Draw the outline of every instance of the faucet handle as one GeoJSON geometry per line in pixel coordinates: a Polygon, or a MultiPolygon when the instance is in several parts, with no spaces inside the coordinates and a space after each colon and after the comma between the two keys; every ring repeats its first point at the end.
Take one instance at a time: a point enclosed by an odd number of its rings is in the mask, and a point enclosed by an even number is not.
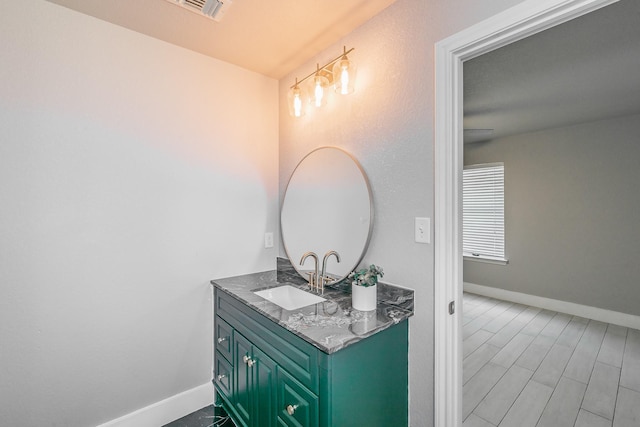
{"type": "Polygon", "coordinates": [[[311,272],[307,272],[308,277],[309,275],[309,281],[308,279],[309,284],[311,287],[312,289],[315,285],[316,287],[315,278],[315,272],[309,271],[311,272]]]}
{"type": "Polygon", "coordinates": [[[324,275],[326,276],[322,276],[321,278],[323,285],[326,284],[330,284],[335,282],[335,279],[332,277],[328,276],[324,275]]]}

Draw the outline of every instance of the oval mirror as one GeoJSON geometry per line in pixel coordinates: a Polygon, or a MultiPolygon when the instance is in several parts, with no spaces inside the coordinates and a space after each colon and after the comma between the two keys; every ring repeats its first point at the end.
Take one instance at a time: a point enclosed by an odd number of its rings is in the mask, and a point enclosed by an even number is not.
{"type": "Polygon", "coordinates": [[[314,259],[307,259],[304,265],[299,264],[304,253],[311,251],[317,254],[321,270],[324,255],[330,251],[338,252],[340,259],[339,264],[333,255],[327,259],[326,272],[337,280],[341,280],[357,267],[367,249],[373,224],[373,210],[371,190],[366,175],[357,161],[349,154],[341,149],[333,147],[322,147],[313,151],[301,160],[294,171],[287,186],[281,210],[281,232],[285,251],[291,263],[298,273],[307,278],[306,272],[314,270],[314,259]]]}

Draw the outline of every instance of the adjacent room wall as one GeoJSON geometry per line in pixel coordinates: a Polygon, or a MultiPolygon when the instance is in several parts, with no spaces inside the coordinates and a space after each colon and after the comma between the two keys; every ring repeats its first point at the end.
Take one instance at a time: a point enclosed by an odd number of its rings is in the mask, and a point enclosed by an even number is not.
{"type": "Polygon", "coordinates": [[[506,266],[464,261],[464,281],[472,283],[640,316],[640,289],[638,285],[640,274],[640,228],[638,224],[640,208],[640,169],[637,164],[640,159],[640,116],[636,115],[499,139],[487,143],[465,144],[465,165],[501,161],[505,163],[505,211],[506,253],[510,263],[506,266]]]}
{"type": "Polygon", "coordinates": [[[414,243],[414,217],[433,217],[434,43],[520,2],[516,1],[479,1],[399,0],[393,5],[280,81],[280,193],[282,198],[290,175],[298,162],[310,151],[321,146],[338,146],[352,153],[361,163],[370,180],[373,192],[375,215],[372,239],[363,263],[374,263],[384,268],[386,281],[415,289],[416,313],[410,320],[410,417],[412,426],[433,426],[433,362],[434,358],[433,315],[433,245],[414,243]],[[350,57],[358,63],[358,79],[355,93],[346,97],[333,96],[326,107],[310,112],[298,119],[289,116],[286,102],[288,89],[297,77],[301,78],[314,69],[317,63],[323,64],[340,53],[344,45],[355,50],[350,57]]]}
{"type": "Polygon", "coordinates": [[[213,324],[210,279],[274,268],[277,250],[263,248],[264,231],[277,231],[278,199],[278,105],[277,81],[40,0],[1,3],[0,24],[0,307],[0,424],[8,426],[94,426],[211,382],[213,324]]]}

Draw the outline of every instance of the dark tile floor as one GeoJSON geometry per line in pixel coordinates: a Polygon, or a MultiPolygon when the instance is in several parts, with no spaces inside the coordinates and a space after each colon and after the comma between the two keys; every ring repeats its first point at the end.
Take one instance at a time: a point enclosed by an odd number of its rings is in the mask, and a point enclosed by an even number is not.
{"type": "Polygon", "coordinates": [[[188,415],[175,421],[165,425],[164,427],[235,427],[235,425],[225,412],[223,408],[211,405],[188,415]]]}

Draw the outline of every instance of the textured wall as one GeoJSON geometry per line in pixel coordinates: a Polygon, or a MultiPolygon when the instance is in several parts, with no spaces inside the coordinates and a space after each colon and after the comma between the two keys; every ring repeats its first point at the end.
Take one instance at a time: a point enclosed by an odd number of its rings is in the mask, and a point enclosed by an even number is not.
{"type": "Polygon", "coordinates": [[[510,263],[504,266],[468,261],[464,262],[464,280],[473,283],[632,314],[640,316],[638,280],[640,276],[640,229],[638,223],[640,208],[640,194],[637,188],[640,178],[640,170],[637,166],[640,156],[640,116],[635,115],[564,128],[527,134],[465,146],[465,164],[501,161],[505,162],[505,202],[506,252],[510,263]]]}
{"type": "Polygon", "coordinates": [[[360,161],[370,180],[374,199],[375,216],[373,236],[363,263],[377,263],[385,269],[385,280],[415,289],[416,314],[410,321],[410,414],[412,427],[433,425],[433,246],[414,243],[414,216],[433,217],[433,201],[434,43],[502,10],[519,1],[479,1],[465,0],[449,1],[399,0],[390,7],[296,71],[280,81],[280,191],[282,196],[289,177],[298,161],[308,152],[320,146],[333,145],[346,149],[360,161]],[[347,97],[330,99],[327,106],[297,119],[289,117],[286,102],[287,90],[297,76],[302,77],[314,69],[317,62],[322,64],[340,53],[343,45],[355,48],[352,57],[358,64],[358,81],[355,93],[347,97]]]}
{"type": "Polygon", "coordinates": [[[274,268],[277,252],[263,249],[263,232],[277,226],[277,146],[277,81],[231,66],[43,1],[1,2],[0,22],[0,214],[0,423],[4,426],[95,426],[211,381],[212,368],[212,310],[210,278],[274,268]]]}

